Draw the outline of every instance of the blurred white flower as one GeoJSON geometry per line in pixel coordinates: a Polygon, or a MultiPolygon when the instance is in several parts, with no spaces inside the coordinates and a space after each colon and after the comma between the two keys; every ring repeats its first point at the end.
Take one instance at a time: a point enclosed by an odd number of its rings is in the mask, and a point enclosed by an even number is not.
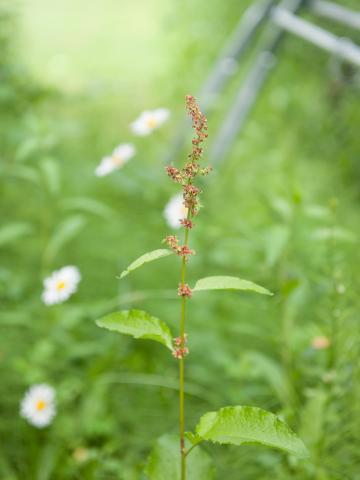
{"type": "Polygon", "coordinates": [[[46,384],[38,384],[29,388],[21,402],[20,411],[20,415],[37,428],[42,428],[48,426],[51,422],[56,413],[55,402],[55,390],[50,386],[46,384]]]}
{"type": "Polygon", "coordinates": [[[44,280],[44,290],[42,294],[42,299],[46,306],[63,302],[69,298],[72,294],[76,292],[79,281],[80,283],[81,276],[78,268],[74,266],[66,266],[52,273],[51,276],[44,280]]]}
{"type": "Polygon", "coordinates": [[[100,163],[96,168],[95,172],[96,176],[105,176],[118,169],[122,167],[134,156],[135,152],[135,147],[131,144],[122,144],[116,147],[111,155],[103,157],[100,163]]]}
{"type": "Polygon", "coordinates": [[[150,134],[154,130],[158,128],[168,119],[170,115],[170,111],[165,108],[159,108],[154,110],[142,112],[138,118],[131,124],[131,129],[134,134],[140,136],[146,136],[150,134]]]}
{"type": "Polygon", "coordinates": [[[164,210],[164,216],[169,226],[173,228],[180,228],[181,224],[180,225],[180,220],[187,217],[187,213],[188,209],[183,205],[183,198],[182,194],[178,194],[173,196],[167,204],[164,210]]]}

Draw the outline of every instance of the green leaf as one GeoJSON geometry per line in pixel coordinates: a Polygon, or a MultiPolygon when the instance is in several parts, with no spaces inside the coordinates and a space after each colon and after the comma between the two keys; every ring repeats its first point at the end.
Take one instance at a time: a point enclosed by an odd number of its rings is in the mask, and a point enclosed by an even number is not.
{"type": "Polygon", "coordinates": [[[283,404],[289,404],[292,399],[293,392],[281,365],[273,359],[261,353],[254,351],[249,351],[244,354],[243,359],[246,363],[247,373],[252,373],[257,377],[262,378],[273,390],[283,404]]]}
{"type": "Polygon", "coordinates": [[[62,204],[63,208],[67,210],[76,210],[97,215],[107,220],[109,220],[115,216],[115,211],[110,207],[104,203],[89,197],[73,197],[62,200],[62,204]]]}
{"type": "Polygon", "coordinates": [[[311,391],[310,396],[307,400],[302,409],[299,434],[302,439],[309,449],[316,449],[319,445],[324,434],[325,409],[327,398],[325,391],[321,390],[314,390],[316,391],[311,391]]]}
{"type": "Polygon", "coordinates": [[[101,327],[127,335],[132,336],[137,339],[150,339],[158,342],[164,345],[171,350],[173,350],[171,333],[167,325],[163,322],[155,317],[151,316],[147,312],[139,310],[132,310],[126,311],[115,312],[104,317],[96,321],[96,324],[101,327]]]}
{"type": "Polygon", "coordinates": [[[290,237],[290,228],[286,225],[276,225],[266,230],[264,237],[266,239],[265,248],[266,263],[268,267],[273,267],[276,263],[281,257],[285,249],[290,237]]]}
{"type": "Polygon", "coordinates": [[[291,454],[301,457],[309,456],[307,450],[303,443],[286,424],[275,415],[259,408],[245,406],[224,407],[217,412],[209,412],[202,416],[196,428],[196,434],[206,440],[222,444],[232,444],[236,445],[251,444],[259,444],[279,449],[291,454]]]}
{"type": "Polygon", "coordinates": [[[22,165],[13,164],[9,173],[9,175],[13,177],[31,182],[37,185],[39,184],[39,176],[37,171],[33,168],[28,166],[22,165]]]}
{"type": "Polygon", "coordinates": [[[8,243],[16,241],[23,237],[32,233],[33,232],[33,228],[31,224],[24,222],[16,222],[5,225],[0,229],[0,245],[1,247],[8,243]]]}
{"type": "Polygon", "coordinates": [[[325,228],[321,228],[315,229],[312,233],[312,239],[317,240],[323,240],[327,241],[327,240],[351,242],[356,242],[357,238],[355,234],[351,231],[347,229],[341,227],[337,227],[329,228],[323,227],[325,228]]]}
{"type": "Polygon", "coordinates": [[[273,295],[270,291],[265,288],[250,281],[241,279],[236,277],[224,276],[214,276],[201,279],[196,282],[193,292],[199,291],[210,290],[240,290],[253,291],[262,294],[269,295],[273,295]]]}
{"type": "Polygon", "coordinates": [[[79,232],[83,229],[87,222],[84,216],[80,215],[76,215],[68,218],[61,223],[54,233],[49,242],[45,251],[44,256],[45,260],[48,262],[52,261],[62,248],[70,241],[79,234],[79,232]]]}
{"type": "Polygon", "coordinates": [[[41,162],[40,167],[44,180],[46,186],[49,192],[53,195],[59,193],[60,189],[60,171],[58,163],[52,157],[47,157],[41,162]]]}
{"type": "Polygon", "coordinates": [[[145,254],[141,256],[129,265],[126,270],[124,270],[118,278],[121,279],[125,277],[127,275],[132,271],[140,267],[144,264],[158,259],[164,257],[171,255],[173,253],[171,250],[167,249],[159,249],[152,251],[145,254]]]}
{"type": "MultiPolygon", "coordinates": [[[[180,449],[178,436],[173,435],[164,435],[157,440],[148,460],[145,471],[148,480],[181,480],[180,469],[180,449]]],[[[198,447],[191,452],[187,458],[187,480],[213,480],[215,477],[215,471],[210,458],[204,451],[198,447]]]]}

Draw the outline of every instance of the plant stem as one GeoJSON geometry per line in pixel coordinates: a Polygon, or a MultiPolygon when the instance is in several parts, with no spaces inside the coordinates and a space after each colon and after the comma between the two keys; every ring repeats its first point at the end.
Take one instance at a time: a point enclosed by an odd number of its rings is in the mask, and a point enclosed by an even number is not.
{"type": "MultiPolygon", "coordinates": [[[[184,357],[179,359],[179,409],[180,443],[181,465],[181,480],[186,480],[186,462],[185,439],[185,417],[184,392],[185,370],[185,360],[184,357]]],[[[186,304],[186,298],[184,295],[181,300],[180,336],[180,337],[184,343],[185,333],[186,304]]],[[[186,258],[185,255],[182,259],[181,270],[181,284],[184,285],[186,278],[186,258]]],[[[185,235],[185,245],[188,245],[189,230],[186,228],[185,235]]],[[[189,220],[190,215],[189,211],[187,217],[189,220]]]]}

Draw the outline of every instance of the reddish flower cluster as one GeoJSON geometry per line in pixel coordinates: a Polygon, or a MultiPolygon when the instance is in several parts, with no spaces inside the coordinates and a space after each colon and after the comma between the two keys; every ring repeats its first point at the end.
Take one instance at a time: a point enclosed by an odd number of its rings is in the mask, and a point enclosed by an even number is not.
{"type": "Polygon", "coordinates": [[[188,284],[179,284],[178,291],[178,295],[184,297],[191,298],[192,294],[192,291],[188,284]]]}
{"type": "Polygon", "coordinates": [[[173,356],[178,359],[181,359],[185,357],[189,352],[189,351],[188,347],[176,347],[178,348],[174,348],[174,349],[172,352],[173,356]]]}
{"type": "Polygon", "coordinates": [[[171,166],[167,166],[166,169],[168,175],[175,183],[179,183],[182,184],[183,182],[183,176],[182,172],[178,168],[171,166]]]}
{"type": "Polygon", "coordinates": [[[186,345],[187,343],[188,338],[187,334],[184,334],[183,337],[177,337],[173,339],[173,342],[175,346],[179,346],[186,345]]]}
{"type": "Polygon", "coordinates": [[[188,219],[181,219],[180,222],[180,224],[184,226],[185,228],[189,229],[193,228],[194,225],[192,221],[188,219]]]}
{"type": "Polygon", "coordinates": [[[191,255],[195,254],[195,251],[191,249],[186,245],[179,245],[179,241],[177,237],[174,235],[170,235],[165,238],[164,241],[177,255],[185,257],[186,260],[189,255],[191,255]]]}
{"type": "Polygon", "coordinates": [[[181,359],[189,353],[189,350],[187,346],[187,333],[182,336],[174,338],[173,342],[174,344],[173,356],[178,359],[181,359]]]}

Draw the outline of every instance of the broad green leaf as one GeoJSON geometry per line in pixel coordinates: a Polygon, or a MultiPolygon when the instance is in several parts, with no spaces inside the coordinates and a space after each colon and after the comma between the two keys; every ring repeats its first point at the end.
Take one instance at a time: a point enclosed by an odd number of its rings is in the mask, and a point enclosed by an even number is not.
{"type": "Polygon", "coordinates": [[[126,270],[124,270],[118,278],[121,279],[125,277],[127,275],[132,271],[140,267],[144,264],[158,259],[164,257],[171,255],[173,253],[171,250],[167,249],[159,249],[152,251],[145,254],[141,256],[129,265],[126,270]]]}
{"type": "Polygon", "coordinates": [[[164,345],[171,350],[173,350],[171,333],[167,325],[163,322],[155,317],[151,316],[147,312],[139,310],[131,310],[127,311],[114,312],[96,321],[96,324],[100,327],[123,334],[132,336],[137,339],[150,339],[158,342],[164,345]]]}
{"type": "Polygon", "coordinates": [[[269,295],[273,295],[270,291],[265,288],[250,281],[241,279],[236,277],[224,276],[212,276],[210,277],[206,277],[197,281],[194,288],[193,287],[193,292],[199,291],[210,290],[238,290],[253,291],[262,294],[269,295]]]}
{"type": "MultiPolygon", "coordinates": [[[[145,470],[146,475],[148,480],[181,480],[180,469],[180,455],[179,440],[177,436],[173,435],[164,435],[157,440],[148,460],[145,470]]],[[[210,458],[200,447],[196,447],[187,458],[187,480],[213,480],[215,477],[215,471],[210,458]]]]}
{"type": "Polygon", "coordinates": [[[196,434],[206,440],[222,444],[232,444],[236,445],[251,444],[259,444],[276,448],[300,457],[304,457],[308,455],[307,450],[303,443],[286,424],[275,415],[269,412],[256,407],[240,406],[226,407],[216,412],[209,412],[202,416],[196,428],[196,434]]]}
{"type": "Polygon", "coordinates": [[[50,240],[44,253],[44,257],[48,262],[52,260],[67,243],[79,234],[79,232],[83,229],[87,222],[84,216],[80,215],[76,215],[68,218],[61,223],[56,230],[50,240]]]}
{"type": "Polygon", "coordinates": [[[15,222],[6,225],[0,228],[0,246],[16,241],[21,238],[31,233],[32,233],[33,229],[32,225],[28,223],[24,222],[15,222]]]}

